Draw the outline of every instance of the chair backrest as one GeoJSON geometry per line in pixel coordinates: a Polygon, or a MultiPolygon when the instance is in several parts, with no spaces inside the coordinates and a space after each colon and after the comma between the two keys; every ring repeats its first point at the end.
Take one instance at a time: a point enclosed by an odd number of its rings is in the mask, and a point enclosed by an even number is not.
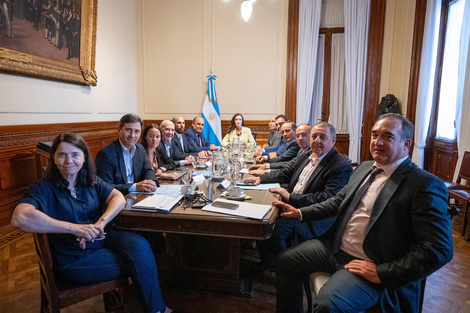
{"type": "Polygon", "coordinates": [[[39,264],[42,289],[50,304],[51,303],[59,303],[59,290],[55,280],[53,266],[53,259],[50,248],[47,235],[48,234],[34,233],[34,240],[39,260],[39,264]]]}
{"type": "Polygon", "coordinates": [[[458,177],[456,181],[456,182],[460,184],[461,183],[461,179],[465,179],[469,184],[470,180],[470,153],[469,151],[465,151],[460,168],[458,177]]]}

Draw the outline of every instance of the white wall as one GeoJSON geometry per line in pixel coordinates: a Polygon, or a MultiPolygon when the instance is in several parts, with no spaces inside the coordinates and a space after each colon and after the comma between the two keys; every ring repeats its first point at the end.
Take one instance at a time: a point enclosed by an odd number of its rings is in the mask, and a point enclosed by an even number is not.
{"type": "Polygon", "coordinates": [[[215,82],[222,119],[230,119],[234,113],[241,112],[247,120],[266,119],[271,115],[284,112],[285,93],[287,38],[287,0],[270,0],[256,1],[253,5],[253,13],[251,19],[246,23],[242,20],[240,12],[241,0],[141,0],[141,6],[137,5],[140,23],[137,27],[143,30],[138,42],[139,54],[139,114],[146,119],[156,119],[171,118],[177,114],[189,119],[201,113],[207,86],[206,76],[210,74],[212,66],[217,79],[215,82]]]}
{"type": "Polygon", "coordinates": [[[115,0],[111,1],[98,1],[98,14],[96,60],[96,68],[98,79],[97,87],[89,87],[5,74],[0,73],[0,125],[56,123],[101,121],[117,121],[125,113],[137,113],[137,63],[135,2],[141,0],[115,0]]]}

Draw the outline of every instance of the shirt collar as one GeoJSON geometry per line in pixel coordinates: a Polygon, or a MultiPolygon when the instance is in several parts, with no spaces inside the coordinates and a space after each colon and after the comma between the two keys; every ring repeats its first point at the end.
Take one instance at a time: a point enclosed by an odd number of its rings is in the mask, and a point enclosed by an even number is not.
{"type": "Polygon", "coordinates": [[[383,169],[383,170],[387,177],[390,177],[394,172],[409,156],[407,154],[406,156],[390,164],[384,165],[380,167],[374,162],[373,166],[383,169]]]}
{"type": "Polygon", "coordinates": [[[316,164],[320,163],[327,154],[328,153],[326,153],[320,157],[319,158],[315,158],[315,155],[312,153],[309,157],[309,158],[312,163],[312,164],[316,164]]]}
{"type": "Polygon", "coordinates": [[[120,144],[123,152],[128,152],[130,154],[134,154],[136,150],[136,146],[135,145],[130,148],[132,149],[129,149],[123,145],[120,139],[119,140],[120,144]]]}
{"type": "Polygon", "coordinates": [[[175,134],[178,138],[179,140],[182,136],[182,134],[176,133],[175,131],[175,134]]]}

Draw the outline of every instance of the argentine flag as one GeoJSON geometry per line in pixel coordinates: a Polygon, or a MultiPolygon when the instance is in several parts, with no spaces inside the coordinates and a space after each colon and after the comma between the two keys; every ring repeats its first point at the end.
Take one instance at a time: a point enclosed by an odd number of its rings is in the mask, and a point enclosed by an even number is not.
{"type": "Polygon", "coordinates": [[[219,146],[222,139],[221,123],[221,119],[220,114],[214,82],[216,79],[216,75],[207,75],[208,83],[208,88],[203,107],[202,116],[205,122],[205,125],[203,130],[203,134],[208,141],[212,144],[219,146]]]}

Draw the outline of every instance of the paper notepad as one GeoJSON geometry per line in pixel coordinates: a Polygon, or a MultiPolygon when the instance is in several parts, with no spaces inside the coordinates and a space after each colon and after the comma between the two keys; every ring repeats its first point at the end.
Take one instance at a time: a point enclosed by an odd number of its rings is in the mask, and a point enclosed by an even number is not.
{"type": "Polygon", "coordinates": [[[270,210],[272,206],[270,205],[265,205],[243,202],[228,200],[219,198],[215,201],[219,202],[223,202],[230,203],[239,205],[237,209],[229,209],[212,206],[211,204],[207,205],[201,209],[205,211],[220,213],[239,216],[261,220],[263,219],[270,210]]]}
{"type": "Polygon", "coordinates": [[[271,183],[267,184],[260,184],[256,186],[239,186],[243,189],[248,190],[262,190],[266,191],[270,189],[268,188],[275,188],[280,187],[280,184],[278,183],[271,183]]]}
{"type": "Polygon", "coordinates": [[[168,212],[179,202],[183,195],[167,195],[155,194],[133,205],[133,209],[139,210],[150,211],[161,211],[168,212]]]}

